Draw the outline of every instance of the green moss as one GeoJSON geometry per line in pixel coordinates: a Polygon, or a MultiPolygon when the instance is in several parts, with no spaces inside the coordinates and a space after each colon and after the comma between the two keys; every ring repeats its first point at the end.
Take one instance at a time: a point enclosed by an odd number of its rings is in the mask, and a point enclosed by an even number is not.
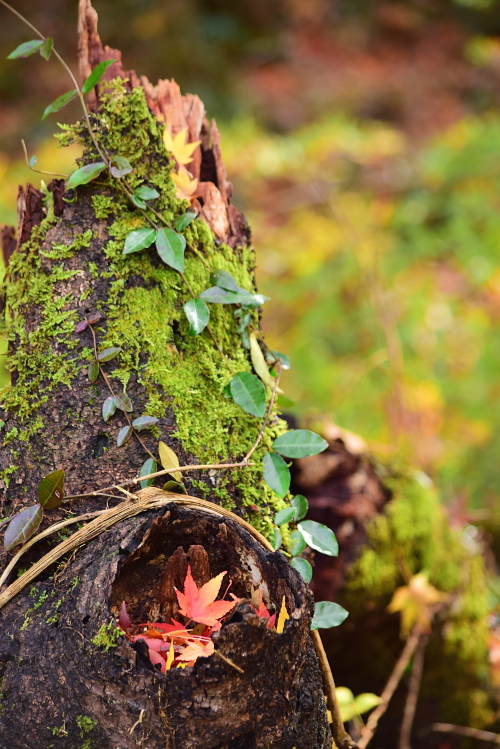
{"type": "MultiPolygon", "coordinates": [[[[97,219],[108,219],[109,240],[104,249],[107,271],[90,264],[91,276],[109,280],[109,295],[99,303],[106,315],[106,325],[97,329],[100,347],[119,345],[123,351],[113,362],[112,378],[120,381],[125,391],[132,376],[144,387],[147,401],[144,411],[153,416],[163,416],[166,410],[173,409],[178,430],[173,434],[188,454],[201,463],[226,462],[241,458],[252,446],[261,423],[223,395],[224,387],[237,372],[252,370],[248,352],[240,343],[233,306],[210,305],[210,326],[218,345],[217,349],[207,332],[190,338],[183,305],[192,297],[179,274],[161,263],[152,250],[123,256],[124,239],[132,230],[148,226],[140,210],[134,210],[114,180],[96,188],[91,202],[97,219]]],[[[11,357],[10,366],[18,370],[17,384],[4,395],[4,407],[16,412],[19,421],[32,420],[23,435],[27,439],[43,425],[35,419],[37,411],[55,385],[70,385],[83,363],[93,355],[89,350],[72,359],[71,350],[79,344],[74,332],[76,313],[68,309],[71,298],[53,293],[57,283],[77,272],[66,268],[64,262],[88,246],[92,238],[90,230],[66,244],[57,244],[40,254],[39,250],[54,216],[33,231],[31,239],[13,259],[8,284],[9,333],[20,353],[11,357]],[[23,315],[24,305],[37,305],[41,311],[41,324],[36,331],[26,333],[23,315]],[[42,259],[51,258],[50,273],[42,268],[42,259]],[[59,355],[53,348],[55,339],[67,353],[59,355]]],[[[171,176],[172,164],[162,142],[163,126],[150,114],[141,88],[126,93],[122,81],[109,82],[97,120],[96,136],[109,153],[128,157],[135,169],[126,177],[132,188],[144,183],[157,188],[160,195],[153,205],[169,223],[186,210],[188,202],[178,200],[171,176]]],[[[254,453],[255,467],[225,473],[192,485],[200,496],[213,496],[232,508],[231,491],[237,489],[242,506],[258,505],[259,513],[250,512],[250,518],[258,529],[268,536],[272,533],[272,516],[283,504],[262,480],[259,465],[272,440],[286,429],[285,423],[275,418],[267,428],[258,450],[254,453]]],[[[254,255],[250,247],[235,248],[215,244],[211,229],[198,218],[184,232],[191,247],[186,250],[185,275],[196,296],[210,285],[210,269],[229,271],[242,287],[253,290],[254,255]]],[[[94,160],[96,156],[82,123],[64,127],[59,138],[62,144],[78,141],[85,146],[84,161],[94,160]]]]}
{"type": "Polygon", "coordinates": [[[359,558],[349,569],[344,602],[353,619],[365,616],[366,608],[385,608],[397,588],[406,584],[401,571],[414,575],[425,570],[429,575],[429,582],[439,590],[449,594],[449,605],[446,610],[446,624],[438,630],[428,647],[426,679],[423,691],[440,701],[444,716],[451,721],[483,726],[492,718],[485,665],[487,661],[487,619],[491,612],[484,560],[479,551],[471,551],[463,541],[462,532],[450,528],[449,520],[434,488],[418,474],[400,473],[383,481],[392,496],[384,513],[376,517],[367,527],[368,541],[359,558]]]}
{"type": "Polygon", "coordinates": [[[106,651],[119,645],[120,639],[123,634],[122,630],[116,626],[116,625],[113,619],[107,624],[103,624],[90,642],[97,647],[104,648],[106,651]]]}

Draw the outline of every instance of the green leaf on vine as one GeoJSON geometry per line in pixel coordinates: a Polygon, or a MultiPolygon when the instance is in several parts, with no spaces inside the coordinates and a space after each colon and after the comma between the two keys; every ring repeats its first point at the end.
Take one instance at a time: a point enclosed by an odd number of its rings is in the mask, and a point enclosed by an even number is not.
{"type": "Polygon", "coordinates": [[[179,232],[181,232],[196,218],[197,214],[191,211],[187,211],[187,212],[178,217],[174,222],[174,228],[179,232]]]}
{"type": "Polygon", "coordinates": [[[112,175],[116,178],[120,178],[132,172],[133,168],[129,161],[124,157],[116,155],[112,158],[111,163],[110,170],[112,175]]]}
{"type": "Polygon", "coordinates": [[[263,417],[266,409],[266,393],[264,385],[256,376],[246,372],[240,372],[231,379],[230,384],[231,394],[235,402],[245,411],[259,418],[263,417]]]}
{"type": "Polygon", "coordinates": [[[291,366],[289,357],[287,355],[275,350],[271,350],[267,352],[266,358],[269,364],[274,364],[277,360],[281,361],[281,365],[283,370],[288,370],[291,366]]]}
{"type": "Polygon", "coordinates": [[[93,359],[90,363],[88,367],[88,377],[91,383],[97,382],[96,381],[99,375],[99,366],[97,360],[93,359]]]}
{"type": "Polygon", "coordinates": [[[64,482],[65,474],[64,470],[56,470],[43,478],[38,487],[38,500],[40,505],[46,509],[54,509],[60,505],[64,498],[64,482]]]}
{"type": "Polygon", "coordinates": [[[156,231],[154,228],[145,228],[141,229],[135,230],[128,234],[125,240],[124,249],[122,254],[128,254],[136,252],[151,246],[155,239],[156,231]]]}
{"type": "MultiPolygon", "coordinates": [[[[45,108],[41,119],[43,120],[50,114],[56,112],[60,110],[69,103],[76,97],[78,93],[78,89],[74,89],[68,92],[67,92],[59,97],[53,102],[45,108]]],[[[105,165],[102,167],[105,168],[105,165]]],[[[69,189],[68,187],[65,189],[69,189]]]]}
{"type": "Polygon", "coordinates": [[[218,286],[214,286],[207,289],[200,294],[200,298],[209,303],[234,304],[241,304],[250,307],[258,307],[265,303],[270,298],[259,294],[254,294],[238,287],[239,289],[237,292],[229,291],[218,286]]]}
{"type": "Polygon", "coordinates": [[[120,447],[126,443],[130,438],[133,432],[132,426],[128,425],[119,430],[117,438],[117,447],[120,447]]]}
{"type": "Polygon", "coordinates": [[[278,528],[274,528],[273,539],[272,544],[275,551],[279,550],[282,544],[283,539],[282,536],[281,532],[278,528]]]}
{"type": "Polygon", "coordinates": [[[192,336],[200,334],[208,324],[210,316],[209,308],[203,300],[199,299],[193,299],[184,304],[183,308],[189,323],[189,335],[192,336]]]}
{"type": "MultiPolygon", "coordinates": [[[[157,463],[155,459],[149,457],[143,464],[140,470],[139,476],[146,476],[153,473],[157,472],[157,463]]],[[[140,483],[141,488],[143,489],[153,484],[154,479],[150,478],[142,481],[140,483]]]]}
{"type": "Polygon", "coordinates": [[[104,400],[102,407],[102,415],[105,422],[107,422],[112,415],[116,412],[116,404],[113,396],[109,396],[104,400]]]}
{"type": "Polygon", "coordinates": [[[8,55],[6,59],[13,59],[24,58],[36,53],[36,52],[40,50],[44,43],[44,40],[30,40],[32,41],[25,42],[21,44],[12,52],[8,55]]]}
{"type": "Polygon", "coordinates": [[[106,164],[103,162],[95,162],[97,163],[88,164],[80,168],[71,174],[66,184],[65,189],[68,190],[73,189],[80,185],[86,184],[93,180],[106,168],[106,164]]]}
{"type": "Polygon", "coordinates": [[[290,552],[292,556],[296,556],[300,554],[306,548],[307,544],[303,536],[299,530],[294,530],[290,535],[290,552]]]}
{"type": "Polygon", "coordinates": [[[150,187],[143,185],[136,188],[133,194],[142,200],[152,200],[160,197],[159,192],[155,189],[150,187]]]}
{"type": "Polygon", "coordinates": [[[38,527],[43,517],[43,508],[37,504],[23,510],[14,517],[10,522],[5,532],[4,541],[4,550],[8,551],[21,543],[23,543],[31,537],[38,527]]]}
{"type": "Polygon", "coordinates": [[[274,523],[278,526],[280,526],[290,522],[294,520],[296,516],[296,511],[294,507],[287,507],[277,512],[274,519],[274,523]]]}
{"type": "Polygon", "coordinates": [[[313,619],[311,623],[311,629],[316,630],[322,628],[329,628],[338,626],[347,618],[349,614],[343,607],[336,603],[328,601],[323,601],[315,604],[315,611],[313,619]]]}
{"type": "Polygon", "coordinates": [[[123,350],[119,347],[111,347],[105,349],[99,353],[98,352],[97,358],[99,362],[106,362],[112,360],[123,350]]]}
{"type": "Polygon", "coordinates": [[[114,402],[117,408],[125,412],[133,412],[133,407],[132,402],[127,394],[123,392],[115,395],[113,397],[114,402]]]}
{"type": "Polygon", "coordinates": [[[182,483],[175,481],[170,480],[165,483],[162,487],[164,491],[169,491],[173,493],[180,494],[187,494],[186,488],[182,483]]]}
{"type": "Polygon", "coordinates": [[[135,419],[132,423],[133,428],[139,431],[154,426],[158,422],[158,418],[152,417],[148,415],[144,415],[135,419]]]}
{"type": "Polygon", "coordinates": [[[86,94],[90,93],[93,88],[99,83],[103,75],[107,68],[115,62],[115,58],[111,60],[106,60],[99,63],[93,70],[82,85],[82,92],[86,94]]]}
{"type": "Polygon", "coordinates": [[[51,55],[52,50],[54,45],[53,39],[51,37],[47,37],[43,43],[39,51],[40,55],[46,60],[48,61],[51,55]]]}
{"type": "Polygon", "coordinates": [[[298,429],[289,431],[277,438],[272,445],[274,450],[284,456],[290,458],[302,458],[318,454],[323,451],[328,447],[328,443],[317,434],[309,430],[298,429]]]}
{"type": "Polygon", "coordinates": [[[158,230],[156,237],[156,247],[159,255],[163,262],[178,272],[184,272],[184,253],[186,245],[186,241],[183,235],[177,233],[171,229],[167,228],[162,228],[158,230]]]}
{"type": "Polygon", "coordinates": [[[264,466],[263,477],[268,485],[279,497],[284,498],[290,488],[291,477],[289,469],[283,458],[275,453],[267,453],[264,457],[264,466]]]}
{"type": "Polygon", "coordinates": [[[239,292],[240,288],[237,283],[233,276],[228,272],[220,270],[216,270],[210,274],[210,282],[216,286],[223,289],[234,292],[239,292]]]}
{"type": "Polygon", "coordinates": [[[290,561],[290,565],[300,574],[306,583],[310,582],[312,578],[313,570],[311,564],[307,560],[300,558],[295,558],[290,561]]]}
{"type": "Polygon", "coordinates": [[[292,498],[291,503],[292,507],[295,508],[296,515],[294,520],[299,521],[303,519],[307,513],[309,507],[308,502],[305,496],[301,495],[297,495],[292,498]]]}
{"type": "Polygon", "coordinates": [[[307,544],[312,548],[329,556],[337,556],[339,550],[337,540],[333,531],[323,524],[317,522],[312,520],[305,520],[298,524],[298,529],[302,534],[307,544]]]}

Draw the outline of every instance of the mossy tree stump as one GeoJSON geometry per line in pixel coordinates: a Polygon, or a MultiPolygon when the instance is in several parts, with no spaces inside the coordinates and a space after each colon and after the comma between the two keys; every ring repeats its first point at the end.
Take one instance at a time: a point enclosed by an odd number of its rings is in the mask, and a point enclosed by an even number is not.
{"type": "MultiPolygon", "coordinates": [[[[91,330],[75,333],[76,325],[89,314],[101,314],[95,328],[99,348],[121,347],[120,355],[103,365],[115,393],[125,391],[133,403],[133,418],[147,414],[159,420],[152,430],[140,432],[145,448],[156,454],[159,439],[171,446],[184,466],[239,461],[254,443],[262,423],[225,396],[222,390],[236,373],[252,371],[249,353],[242,343],[232,306],[212,304],[210,323],[213,335],[190,336],[183,306],[192,296],[180,274],[165,265],[152,249],[123,256],[124,239],[133,230],[147,226],[143,215],[107,176],[70,191],[57,179],[41,192],[30,185],[20,189],[17,247],[12,253],[13,233],[3,231],[4,249],[10,258],[3,291],[12,385],[1,397],[0,507],[7,517],[36,501],[39,480],[56,469],[65,469],[67,494],[82,494],[135,477],[149,454],[136,438],[117,448],[117,434],[127,423],[121,410],[105,423],[100,409],[109,392],[102,376],[92,385],[86,373],[94,352],[91,330]]],[[[183,545],[191,521],[174,507],[165,513],[151,512],[123,522],[87,546],[61,570],[54,569],[0,612],[0,677],[3,681],[0,748],[141,747],[300,748],[323,749],[331,746],[318,664],[307,637],[312,604],[301,580],[280,555],[257,550],[251,538],[238,537],[266,566],[270,602],[276,604],[279,585],[285,585],[294,615],[282,636],[268,631],[242,606],[218,638],[238,660],[249,643],[254,645],[244,678],[215,655],[172,677],[180,683],[172,690],[164,677],[126,643],[106,651],[91,641],[113,617],[113,586],[119,572],[157,525],[177,515],[180,526],[156,553],[164,558],[183,545]],[[206,725],[202,718],[214,701],[198,704],[190,694],[207,688],[224,710],[213,710],[206,725]]],[[[133,188],[145,183],[160,193],[153,207],[171,223],[190,206],[177,198],[172,176],[173,162],[162,141],[166,121],[174,134],[187,127],[188,141],[201,140],[189,169],[198,180],[197,219],[184,231],[189,243],[184,274],[195,296],[210,286],[210,271],[228,270],[245,289],[254,290],[254,255],[244,217],[231,205],[216,125],[207,121],[201,101],[195,96],[182,97],[174,81],[160,81],[157,87],[121,67],[121,53],[101,46],[91,2],[81,0],[79,25],[80,65],[83,77],[102,59],[116,59],[106,73],[106,85],[91,95],[91,122],[100,146],[110,155],[126,157],[134,166],[127,178],[133,188]]],[[[261,458],[285,426],[273,413],[250,468],[221,471],[194,471],[183,476],[188,493],[232,509],[269,537],[274,513],[285,504],[261,480],[261,458]]],[[[212,575],[225,568],[237,573],[236,551],[222,559],[214,546],[221,530],[217,519],[196,517],[197,541],[208,550],[212,575]]],[[[83,123],[63,128],[61,143],[79,142],[83,147],[83,164],[99,159],[83,123]]],[[[106,499],[94,496],[78,499],[72,509],[79,514],[104,508],[106,499]]],[[[35,546],[22,563],[31,563],[60,539],[48,540],[35,546]]],[[[62,508],[46,513],[42,529],[66,516],[62,508]]],[[[1,552],[1,569],[12,554],[1,552]]],[[[258,328],[259,311],[253,311],[253,325],[258,328]]]]}

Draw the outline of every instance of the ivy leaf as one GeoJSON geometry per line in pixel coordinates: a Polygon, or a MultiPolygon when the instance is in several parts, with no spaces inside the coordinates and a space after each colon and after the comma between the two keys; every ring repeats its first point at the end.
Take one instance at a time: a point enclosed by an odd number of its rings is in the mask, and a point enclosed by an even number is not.
{"type": "Polygon", "coordinates": [[[291,478],[289,469],[283,458],[275,453],[267,453],[264,457],[264,466],[263,477],[268,485],[280,498],[284,498],[289,490],[291,478]]]}
{"type": "Polygon", "coordinates": [[[65,189],[68,190],[73,189],[80,185],[86,184],[93,180],[106,168],[106,164],[103,162],[95,162],[97,163],[88,164],[80,168],[71,174],[66,184],[65,189]]]}
{"type": "Polygon", "coordinates": [[[200,334],[205,328],[209,321],[210,315],[209,308],[202,299],[193,299],[184,304],[183,308],[189,323],[189,335],[194,336],[200,334]]]}
{"type": "Polygon", "coordinates": [[[235,402],[245,411],[259,418],[263,417],[266,409],[266,393],[265,388],[261,381],[255,376],[246,372],[241,372],[234,376],[230,382],[230,386],[231,394],[235,402]]]}
{"type": "Polygon", "coordinates": [[[43,43],[39,51],[40,55],[46,60],[48,61],[50,57],[54,44],[52,37],[47,37],[43,43]]]}
{"type": "Polygon", "coordinates": [[[289,507],[283,509],[276,513],[274,520],[275,525],[280,526],[285,524],[295,519],[296,511],[294,507],[289,507]]]}
{"type": "MultiPolygon", "coordinates": [[[[146,476],[153,473],[157,472],[157,462],[152,458],[148,458],[143,464],[139,472],[139,476],[146,476]]],[[[140,483],[141,488],[143,489],[153,484],[154,479],[150,478],[142,481],[140,483]]]]}
{"type": "Polygon", "coordinates": [[[157,418],[145,415],[136,419],[132,422],[133,428],[139,431],[150,427],[154,425],[158,422],[157,418]]]}
{"type": "Polygon", "coordinates": [[[44,43],[44,40],[30,40],[32,41],[25,42],[20,45],[8,55],[6,59],[12,59],[25,58],[34,54],[41,49],[44,43]]]}
{"type": "Polygon", "coordinates": [[[113,396],[113,398],[116,408],[117,408],[125,412],[133,412],[133,406],[131,401],[129,397],[126,393],[121,393],[113,396]]]}
{"type": "Polygon", "coordinates": [[[98,311],[93,313],[88,316],[87,320],[89,324],[94,324],[101,320],[102,316],[102,313],[98,311]]]}
{"type": "Polygon", "coordinates": [[[306,548],[307,544],[303,536],[299,530],[294,530],[290,535],[290,552],[292,556],[296,556],[300,554],[306,548]]]}
{"type": "Polygon", "coordinates": [[[117,438],[117,447],[120,447],[126,443],[130,438],[133,432],[132,427],[128,425],[119,430],[117,438]]]}
{"type": "Polygon", "coordinates": [[[137,207],[140,209],[144,210],[147,208],[147,204],[142,200],[138,198],[134,193],[130,197],[131,202],[137,207]]]}
{"type": "Polygon", "coordinates": [[[107,422],[112,415],[116,412],[116,404],[113,396],[109,396],[104,400],[102,407],[102,415],[105,422],[107,422]]]}
{"type": "Polygon", "coordinates": [[[75,328],[75,333],[79,333],[84,331],[88,326],[88,320],[84,319],[77,324],[75,328]]]}
{"type": "Polygon", "coordinates": [[[216,286],[226,290],[235,292],[239,292],[240,288],[237,283],[233,276],[229,273],[222,270],[211,272],[210,277],[210,282],[216,286]]]}
{"type": "MultiPolygon", "coordinates": [[[[255,330],[249,336],[250,352],[253,368],[264,384],[274,390],[275,385],[275,380],[271,375],[256,336],[255,330]]],[[[283,392],[280,388],[276,388],[278,393],[282,394],[283,392]]]]}
{"type": "Polygon", "coordinates": [[[64,482],[65,474],[64,470],[56,470],[43,478],[38,487],[38,500],[40,505],[46,509],[54,509],[60,505],[64,498],[64,482]]]}
{"type": "Polygon", "coordinates": [[[289,370],[291,366],[289,357],[287,355],[275,350],[270,350],[267,354],[266,358],[267,358],[268,363],[272,364],[276,362],[277,360],[281,361],[282,369],[285,370],[289,370]]]}
{"type": "Polygon", "coordinates": [[[106,60],[99,63],[93,70],[82,85],[82,92],[86,94],[90,93],[95,86],[99,83],[103,75],[107,68],[115,62],[115,58],[111,60],[106,60]]]}
{"type": "Polygon", "coordinates": [[[160,441],[158,446],[160,461],[163,468],[170,473],[176,481],[181,482],[182,480],[182,472],[176,470],[179,466],[179,461],[175,452],[164,442],[160,441]]]}
{"type": "Polygon", "coordinates": [[[31,537],[38,527],[43,517],[43,509],[38,503],[23,510],[12,519],[6,529],[4,539],[4,550],[8,551],[21,543],[23,543],[31,537]]]}
{"type": "Polygon", "coordinates": [[[127,235],[124,246],[123,254],[128,254],[136,252],[151,246],[155,239],[156,231],[154,228],[145,228],[132,231],[127,235]]]}
{"type": "Polygon", "coordinates": [[[178,232],[182,232],[198,215],[192,211],[187,211],[187,212],[178,217],[174,222],[174,227],[178,232]]]}
{"type": "Polygon", "coordinates": [[[117,356],[122,350],[120,347],[111,347],[103,350],[102,352],[98,353],[97,358],[99,362],[106,362],[111,360],[117,356]]]}
{"type": "Polygon", "coordinates": [[[288,458],[302,458],[314,455],[324,451],[328,447],[328,443],[317,434],[309,430],[298,429],[289,431],[279,437],[273,442],[272,446],[275,451],[288,458]]]}
{"type": "Polygon", "coordinates": [[[332,530],[322,524],[312,520],[306,520],[299,523],[298,528],[302,534],[306,542],[311,548],[321,552],[329,556],[337,556],[339,550],[337,540],[332,530]]]}
{"type": "Polygon", "coordinates": [[[347,618],[349,614],[343,607],[336,603],[328,601],[323,601],[315,604],[315,611],[313,619],[311,623],[311,629],[316,630],[322,628],[329,628],[338,626],[347,618]]]}
{"type": "Polygon", "coordinates": [[[93,359],[90,363],[88,367],[88,377],[92,385],[98,379],[99,373],[99,366],[97,360],[93,359]]]}
{"type": "Polygon", "coordinates": [[[160,197],[159,193],[156,189],[143,185],[135,189],[134,193],[139,199],[143,200],[152,200],[160,197]]]}
{"type": "Polygon", "coordinates": [[[274,528],[274,533],[273,540],[272,544],[275,551],[279,550],[282,544],[283,540],[281,532],[278,528],[274,528]]]}
{"type": "Polygon", "coordinates": [[[303,519],[307,513],[309,507],[308,502],[305,496],[301,495],[297,495],[292,498],[291,503],[292,507],[295,508],[296,516],[295,514],[295,518],[298,522],[303,519]]]}
{"type": "Polygon", "coordinates": [[[170,480],[163,485],[163,490],[178,494],[187,494],[186,488],[182,483],[175,481],[170,480]]]}
{"type": "Polygon", "coordinates": [[[167,228],[162,228],[158,230],[156,237],[156,247],[159,255],[163,262],[175,270],[182,272],[184,271],[184,253],[186,245],[186,241],[183,235],[177,233],[171,229],[167,228]]]}
{"type": "Polygon", "coordinates": [[[300,558],[295,558],[290,561],[290,565],[300,574],[306,583],[310,582],[312,578],[313,570],[311,564],[307,560],[300,558]]]}
{"type": "Polygon", "coordinates": [[[58,111],[68,104],[76,97],[78,93],[78,89],[74,89],[68,92],[67,92],[59,97],[53,102],[45,108],[41,119],[43,120],[50,114],[58,111]]]}
{"type": "Polygon", "coordinates": [[[251,307],[258,307],[265,303],[270,298],[259,294],[253,294],[239,287],[237,292],[229,291],[218,286],[214,286],[207,289],[200,294],[200,298],[209,303],[234,304],[240,304],[251,307]]]}
{"type": "Polygon", "coordinates": [[[34,155],[30,157],[29,162],[29,166],[33,168],[34,167],[36,166],[38,160],[36,155],[34,155]]]}
{"type": "Polygon", "coordinates": [[[118,155],[113,157],[110,168],[111,174],[116,178],[120,178],[133,171],[133,168],[129,161],[124,157],[118,155]]]}

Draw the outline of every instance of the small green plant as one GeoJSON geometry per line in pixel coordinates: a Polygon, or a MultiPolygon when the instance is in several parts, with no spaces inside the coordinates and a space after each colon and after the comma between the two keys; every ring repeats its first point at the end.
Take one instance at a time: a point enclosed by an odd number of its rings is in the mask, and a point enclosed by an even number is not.
{"type": "Polygon", "coordinates": [[[97,633],[94,637],[91,642],[97,647],[103,648],[107,651],[111,648],[118,646],[120,638],[123,635],[122,630],[117,627],[113,619],[107,624],[102,624],[97,633]]]}
{"type": "Polygon", "coordinates": [[[88,716],[82,715],[77,715],[76,720],[77,724],[80,730],[80,737],[83,738],[85,734],[90,732],[98,725],[96,720],[93,719],[88,716]]]}

